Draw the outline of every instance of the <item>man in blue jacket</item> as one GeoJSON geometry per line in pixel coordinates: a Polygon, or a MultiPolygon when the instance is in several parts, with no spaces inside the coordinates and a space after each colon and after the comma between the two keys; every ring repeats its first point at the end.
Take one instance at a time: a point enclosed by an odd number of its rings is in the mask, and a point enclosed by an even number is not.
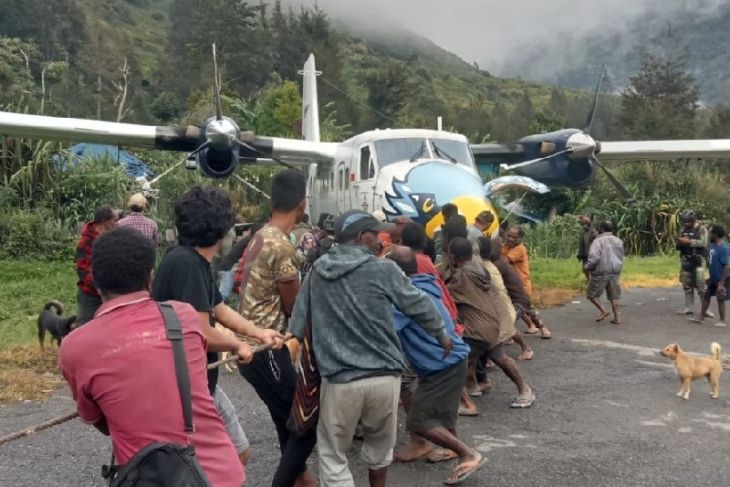
{"type": "Polygon", "coordinates": [[[429,297],[444,321],[446,333],[454,346],[449,354],[445,353],[438,340],[398,309],[394,309],[394,321],[403,352],[419,379],[408,413],[407,426],[408,431],[419,435],[444,448],[456,452],[460,462],[444,483],[448,485],[459,483],[479,469],[484,462],[481,454],[457,438],[456,429],[460,397],[466,381],[469,346],[454,332],[454,325],[441,300],[441,291],[433,275],[417,273],[417,263],[415,254],[410,248],[398,246],[393,248],[389,256],[409,277],[414,286],[429,297]]]}

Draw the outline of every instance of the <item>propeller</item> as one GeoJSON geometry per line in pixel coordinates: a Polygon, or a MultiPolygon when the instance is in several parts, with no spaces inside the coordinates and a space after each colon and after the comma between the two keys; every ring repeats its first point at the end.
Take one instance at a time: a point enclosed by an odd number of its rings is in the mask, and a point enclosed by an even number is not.
{"type": "Polygon", "coordinates": [[[216,115],[216,120],[221,121],[222,119],[221,89],[221,82],[219,70],[217,60],[216,45],[214,42],[212,45],[212,51],[214,74],[214,99],[216,115]]]}
{"type": "Polygon", "coordinates": [[[604,64],[601,72],[594,96],[591,109],[587,117],[584,129],[583,130],[584,133],[590,135],[592,128],[599,99],[599,96],[602,86],[606,71],[604,64]]]}
{"type": "Polygon", "coordinates": [[[634,203],[637,201],[632,194],[628,190],[595,156],[592,157],[592,162],[602,170],[605,174],[611,183],[620,194],[630,203],[634,203]]]}

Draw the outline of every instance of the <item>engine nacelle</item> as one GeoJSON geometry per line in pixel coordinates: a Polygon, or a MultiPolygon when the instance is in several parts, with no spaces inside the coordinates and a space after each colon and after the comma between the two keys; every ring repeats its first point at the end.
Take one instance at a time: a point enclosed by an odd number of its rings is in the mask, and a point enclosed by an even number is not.
{"type": "Polygon", "coordinates": [[[569,140],[584,135],[580,130],[572,129],[567,129],[559,131],[528,136],[518,142],[523,149],[522,160],[531,160],[549,157],[544,160],[525,166],[513,169],[514,173],[532,178],[552,187],[583,187],[594,177],[595,166],[590,157],[581,157],[567,152],[553,157],[549,156],[565,150],[570,146],[569,140]]]}
{"type": "Polygon", "coordinates": [[[226,116],[220,120],[213,118],[206,120],[201,128],[202,139],[200,144],[205,146],[197,153],[198,168],[209,177],[218,178],[226,178],[234,172],[239,161],[239,148],[238,139],[240,130],[237,124],[226,116]]]}
{"type": "Polygon", "coordinates": [[[197,156],[197,160],[198,166],[203,173],[212,178],[225,178],[231,175],[235,170],[237,166],[239,158],[239,151],[237,147],[221,151],[206,147],[201,150],[197,156]]]}

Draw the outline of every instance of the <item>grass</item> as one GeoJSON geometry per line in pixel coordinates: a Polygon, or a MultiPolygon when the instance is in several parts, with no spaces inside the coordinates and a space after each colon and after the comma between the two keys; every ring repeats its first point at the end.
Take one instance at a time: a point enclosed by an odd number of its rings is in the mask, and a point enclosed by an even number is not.
{"type": "MultiPolygon", "coordinates": [[[[0,260],[0,267],[3,271],[3,279],[0,283],[0,403],[31,399],[42,399],[60,383],[57,367],[55,346],[47,346],[45,355],[40,353],[36,340],[36,318],[48,299],[60,300],[65,306],[68,314],[76,311],[76,273],[72,262],[36,262],[17,260],[0,260]]],[[[584,291],[585,281],[578,261],[574,259],[554,259],[534,258],[531,263],[536,303],[541,306],[552,306],[562,304],[584,291]]],[[[675,255],[627,258],[622,280],[625,287],[664,287],[677,285],[678,259],[675,255]]]]}
{"type": "MultiPolygon", "coordinates": [[[[565,303],[569,299],[584,292],[586,283],[580,264],[576,259],[560,259],[532,258],[531,263],[531,272],[533,283],[535,303],[541,306],[553,306],[565,303]]],[[[626,259],[622,277],[622,287],[669,287],[678,285],[679,261],[677,255],[657,255],[659,256],[643,257],[631,256],[626,259]]]]}

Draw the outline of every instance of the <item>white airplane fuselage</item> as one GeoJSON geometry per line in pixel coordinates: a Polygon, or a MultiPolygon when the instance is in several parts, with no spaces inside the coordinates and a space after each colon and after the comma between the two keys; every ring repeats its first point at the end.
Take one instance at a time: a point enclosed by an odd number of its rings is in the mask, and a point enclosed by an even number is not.
{"type": "Polygon", "coordinates": [[[429,236],[443,223],[439,208],[447,203],[455,203],[470,224],[481,211],[488,210],[497,215],[485,194],[482,181],[476,169],[467,139],[463,135],[443,131],[420,129],[385,129],[361,133],[339,144],[333,162],[309,165],[308,185],[309,212],[315,220],[324,212],[337,215],[352,208],[371,212],[381,209],[389,219],[404,216],[424,225],[429,236]]]}

